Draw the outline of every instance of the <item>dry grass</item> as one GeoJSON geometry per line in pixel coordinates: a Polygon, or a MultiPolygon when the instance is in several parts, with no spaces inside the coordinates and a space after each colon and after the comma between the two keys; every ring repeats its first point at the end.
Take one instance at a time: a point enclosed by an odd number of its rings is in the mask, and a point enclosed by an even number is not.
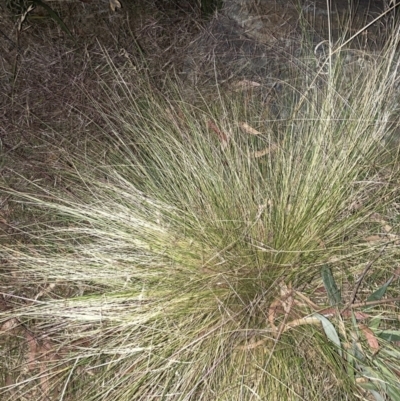
{"type": "MultiPolygon", "coordinates": [[[[18,79],[13,76],[11,94],[4,142],[5,164],[2,170],[1,252],[2,256],[0,317],[2,357],[0,392],[5,399],[120,400],[163,398],[180,400],[333,399],[398,399],[399,322],[398,317],[398,212],[397,73],[396,38],[379,54],[338,52],[329,69],[315,67],[315,56],[304,57],[290,67],[290,81],[279,94],[279,102],[265,98],[259,88],[234,92],[195,93],[196,101],[188,104],[182,86],[151,70],[154,60],[138,51],[119,54],[113,45],[106,52],[94,41],[71,53],[64,43],[43,51],[50,37],[40,30],[42,42],[32,44],[31,57],[18,61],[18,79]],[[41,90],[32,92],[32,82],[41,90]],[[276,109],[284,119],[277,121],[276,109]]],[[[160,31],[145,23],[148,41],[156,47],[160,31]]]]}

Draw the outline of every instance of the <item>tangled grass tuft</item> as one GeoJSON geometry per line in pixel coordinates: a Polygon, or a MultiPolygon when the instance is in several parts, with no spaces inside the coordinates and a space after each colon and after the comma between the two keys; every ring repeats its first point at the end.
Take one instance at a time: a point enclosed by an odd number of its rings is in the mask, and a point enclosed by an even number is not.
{"type": "Polygon", "coordinates": [[[54,396],[61,400],[256,400],[368,399],[362,397],[400,397],[395,361],[399,356],[398,285],[390,285],[398,280],[398,188],[399,170],[397,137],[398,57],[391,42],[380,55],[360,57],[354,69],[343,49],[318,72],[296,75],[280,94],[287,118],[278,121],[255,90],[215,94],[213,102],[199,96],[196,105],[184,101],[181,88],[170,83],[168,95],[161,94],[141,72],[128,79],[113,68],[115,87],[103,85],[103,100],[93,101],[103,120],[101,139],[88,138],[87,147],[67,151],[57,187],[49,188],[30,181],[23,192],[4,187],[2,191],[34,212],[35,220],[24,228],[24,241],[1,246],[6,275],[43,286],[42,293],[10,310],[1,312],[1,330],[7,335],[18,333],[25,345],[28,362],[24,370],[15,368],[9,352],[10,373],[1,389],[4,399],[43,399],[54,396]],[[58,289],[61,297],[50,296],[58,289]]]}

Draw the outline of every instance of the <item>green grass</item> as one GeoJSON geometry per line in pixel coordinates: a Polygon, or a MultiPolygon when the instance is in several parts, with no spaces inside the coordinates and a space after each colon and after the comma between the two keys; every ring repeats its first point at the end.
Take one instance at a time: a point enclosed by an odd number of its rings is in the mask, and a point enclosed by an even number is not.
{"type": "Polygon", "coordinates": [[[399,163],[396,139],[398,67],[395,38],[380,55],[362,57],[363,68],[348,62],[346,50],[337,53],[328,69],[314,71],[304,60],[300,76],[294,64],[290,84],[283,88],[280,101],[289,112],[287,119],[278,121],[256,93],[215,93],[211,101],[199,93],[196,104],[184,101],[182,89],[171,81],[167,96],[155,88],[143,70],[126,78],[109,62],[114,75],[114,88],[104,83],[101,100],[90,99],[103,120],[100,137],[88,137],[86,147],[69,148],[55,188],[28,181],[23,192],[5,187],[1,190],[37,216],[24,228],[21,242],[1,245],[5,275],[43,289],[41,293],[19,300],[13,310],[0,312],[3,333],[19,338],[20,354],[10,344],[5,350],[2,399],[119,400],[342,400],[400,398],[400,390],[395,362],[399,355],[398,301],[384,301],[385,297],[398,299],[398,195],[399,163]],[[341,287],[342,304],[330,311],[329,287],[320,275],[327,264],[333,275],[327,279],[341,287]],[[369,269],[352,301],[354,284],[369,263],[369,269]],[[380,301],[362,308],[354,302],[380,301]],[[24,370],[19,367],[26,358],[32,362],[24,370]],[[260,132],[253,136],[243,123],[260,132]],[[369,317],[357,321],[362,310],[369,317]],[[373,340],[379,341],[379,350],[374,348],[373,340]],[[257,152],[270,149],[259,158],[257,152]]]}

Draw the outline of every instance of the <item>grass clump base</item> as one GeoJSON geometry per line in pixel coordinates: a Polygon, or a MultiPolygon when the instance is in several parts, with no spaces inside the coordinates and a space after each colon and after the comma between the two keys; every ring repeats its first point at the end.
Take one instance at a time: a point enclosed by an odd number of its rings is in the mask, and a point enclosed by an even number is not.
{"type": "Polygon", "coordinates": [[[23,192],[4,187],[3,191],[34,211],[37,220],[25,228],[22,242],[1,246],[7,274],[43,289],[30,299],[18,295],[19,305],[0,315],[4,335],[18,335],[27,353],[19,359],[9,350],[7,362],[9,370],[1,391],[5,399],[29,399],[140,400],[283,400],[399,398],[398,373],[394,362],[398,355],[398,281],[397,210],[399,167],[395,130],[398,62],[393,42],[379,56],[365,60],[364,68],[351,69],[344,50],[328,63],[326,76],[321,70],[295,75],[280,97],[288,112],[286,120],[276,120],[256,92],[218,93],[210,103],[200,96],[196,105],[185,102],[180,88],[171,84],[168,95],[161,94],[141,72],[127,78],[112,67],[117,89],[103,86],[103,100],[93,101],[103,120],[101,139],[89,137],[86,146],[68,151],[55,189],[31,181],[23,192]],[[333,299],[332,288],[341,287],[339,298],[333,299]],[[16,368],[22,360],[28,360],[25,370],[16,368]]]}

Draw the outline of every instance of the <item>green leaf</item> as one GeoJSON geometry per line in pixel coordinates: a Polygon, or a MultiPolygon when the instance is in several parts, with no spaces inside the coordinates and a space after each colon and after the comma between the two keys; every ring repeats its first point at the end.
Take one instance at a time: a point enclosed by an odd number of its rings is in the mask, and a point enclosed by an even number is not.
{"type": "Polygon", "coordinates": [[[328,265],[324,265],[322,268],[321,273],[324,286],[327,292],[328,298],[331,306],[336,305],[338,305],[342,303],[341,295],[340,291],[337,286],[332,273],[331,269],[328,265]]]}
{"type": "Polygon", "coordinates": [[[33,0],[34,3],[44,8],[48,12],[50,17],[59,25],[61,29],[75,41],[75,39],[71,32],[56,12],[47,4],[44,1],[40,0],[33,0]]]}
{"type": "Polygon", "coordinates": [[[392,279],[390,279],[381,287],[377,290],[372,293],[367,299],[367,302],[373,301],[380,300],[386,292],[386,291],[388,287],[392,281],[392,279]]]}
{"type": "Polygon", "coordinates": [[[375,362],[379,371],[379,375],[375,376],[379,379],[379,385],[389,397],[387,398],[394,401],[400,400],[400,389],[398,379],[394,372],[387,367],[386,364],[378,359],[376,359],[375,362]]]}
{"type": "Polygon", "coordinates": [[[379,327],[382,319],[380,318],[382,317],[374,316],[370,321],[368,325],[368,327],[372,329],[373,330],[377,330],[379,327]]]}
{"type": "Polygon", "coordinates": [[[354,356],[358,362],[362,361],[365,359],[365,355],[363,354],[362,350],[356,341],[353,341],[351,349],[350,355],[354,356]]]}
{"type": "Polygon", "coordinates": [[[377,336],[378,337],[387,341],[395,342],[396,341],[400,341],[400,331],[396,330],[384,330],[382,331],[376,331],[375,333],[377,336]]]}
{"type": "Polygon", "coordinates": [[[369,390],[370,392],[374,397],[376,401],[384,401],[384,399],[377,391],[373,390],[369,390]]]}
{"type": "Polygon", "coordinates": [[[335,328],[331,322],[325,317],[317,313],[316,312],[313,316],[320,320],[325,333],[329,340],[333,342],[338,348],[338,353],[339,351],[340,356],[342,356],[341,343],[339,337],[335,328]]]}

